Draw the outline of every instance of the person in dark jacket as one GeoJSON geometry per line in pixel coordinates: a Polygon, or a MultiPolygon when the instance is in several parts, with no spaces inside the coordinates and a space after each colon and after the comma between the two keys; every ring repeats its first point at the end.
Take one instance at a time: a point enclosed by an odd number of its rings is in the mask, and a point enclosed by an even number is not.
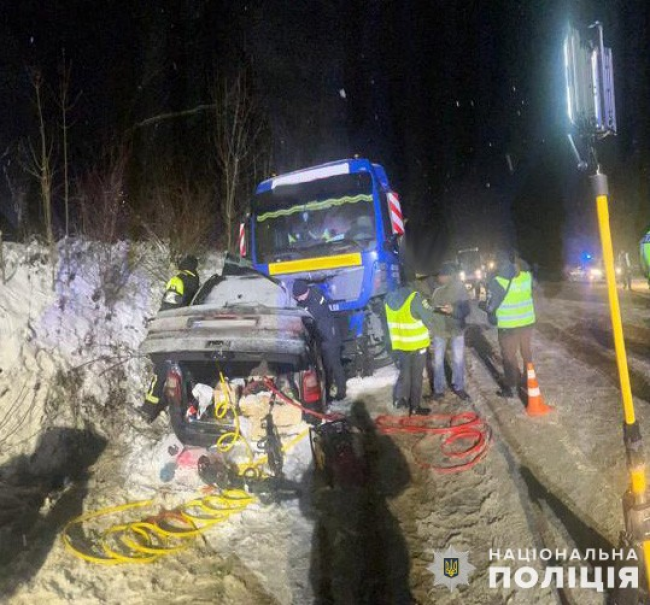
{"type": "Polygon", "coordinates": [[[466,325],[466,318],[471,312],[468,293],[464,285],[457,277],[457,267],[451,263],[444,263],[441,268],[438,275],[437,284],[429,300],[434,315],[433,328],[431,332],[433,349],[433,367],[429,369],[429,377],[434,400],[439,401],[443,399],[446,386],[444,363],[446,348],[449,341],[452,358],[452,392],[465,401],[471,399],[465,390],[464,333],[466,325]]]}
{"type": "Polygon", "coordinates": [[[407,285],[389,293],[385,300],[385,308],[390,341],[395,361],[399,371],[398,379],[394,389],[393,400],[394,407],[408,407],[410,414],[428,414],[432,410],[421,406],[423,378],[423,374],[426,362],[426,353],[431,341],[429,332],[433,325],[433,314],[429,305],[413,285],[407,285]]]}
{"type": "MultiPolygon", "coordinates": [[[[198,274],[198,261],[196,257],[190,255],[182,259],[177,265],[178,271],[167,283],[159,311],[163,311],[188,306],[192,301],[200,286],[200,282],[198,274]]],[[[168,368],[166,363],[159,363],[154,366],[154,374],[142,405],[136,411],[147,421],[151,423],[159,416],[165,406],[163,391],[166,380],[168,368]]]]}
{"type": "Polygon", "coordinates": [[[307,282],[298,278],[293,285],[293,296],[299,306],[307,310],[314,317],[316,330],[321,344],[321,348],[326,374],[326,389],[328,400],[343,400],[346,396],[346,378],[341,358],[342,347],[343,343],[336,317],[329,308],[329,304],[325,296],[318,287],[310,287],[307,282]],[[334,384],[336,388],[336,395],[331,397],[331,389],[334,384]]]}
{"type": "Polygon", "coordinates": [[[491,318],[491,323],[496,323],[498,330],[498,338],[504,365],[504,387],[497,393],[504,398],[514,397],[515,391],[522,381],[517,358],[519,353],[523,360],[524,374],[528,363],[532,363],[532,333],[536,319],[533,298],[533,278],[527,263],[521,259],[517,259],[513,251],[500,251],[497,256],[497,272],[488,284],[485,310],[491,318]]]}

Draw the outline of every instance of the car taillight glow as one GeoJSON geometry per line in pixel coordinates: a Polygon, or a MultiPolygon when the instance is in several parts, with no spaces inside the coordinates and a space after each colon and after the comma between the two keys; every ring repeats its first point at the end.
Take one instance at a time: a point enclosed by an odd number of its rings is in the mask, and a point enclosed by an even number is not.
{"type": "Polygon", "coordinates": [[[320,401],[322,395],[317,373],[315,370],[308,370],[303,373],[303,403],[315,403],[320,401]]]}

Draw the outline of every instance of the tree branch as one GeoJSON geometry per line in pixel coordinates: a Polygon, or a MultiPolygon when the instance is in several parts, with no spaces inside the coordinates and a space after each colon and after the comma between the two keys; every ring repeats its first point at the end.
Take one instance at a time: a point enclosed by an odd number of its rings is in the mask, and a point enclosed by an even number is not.
{"type": "Polygon", "coordinates": [[[137,129],[149,126],[168,120],[194,115],[201,112],[216,108],[216,104],[202,104],[193,108],[175,112],[168,112],[147,118],[133,125],[128,132],[131,132],[137,129]]]}

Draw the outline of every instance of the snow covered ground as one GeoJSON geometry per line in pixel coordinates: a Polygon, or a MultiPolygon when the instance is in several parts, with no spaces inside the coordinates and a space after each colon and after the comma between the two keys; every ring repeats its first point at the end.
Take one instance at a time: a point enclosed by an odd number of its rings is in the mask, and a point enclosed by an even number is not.
{"type": "MultiPolygon", "coordinates": [[[[500,363],[495,333],[476,309],[467,338],[470,404],[461,404],[450,394],[439,407],[443,413],[474,409],[489,420],[495,440],[485,461],[467,472],[443,476],[419,467],[413,456],[413,436],[371,436],[375,482],[372,489],[331,490],[314,478],[307,439],[291,450],[286,465],[289,478],[299,485],[299,497],[276,504],[255,504],[204,534],[189,549],[147,565],[100,566],[78,560],[64,549],[59,536],[65,523],[79,514],[153,495],[158,508],[194,496],[196,484],[160,477],[172,438],[166,417],[145,429],[127,411],[140,402],[148,377],[148,363],[137,354],[149,318],[155,313],[170,266],[164,249],[124,243],[109,247],[74,241],[66,256],[62,247],[54,291],[45,249],[37,245],[6,245],[8,282],[0,290],[0,596],[7,603],[236,603],[403,603],[410,593],[415,603],[604,603],[604,595],[589,590],[488,588],[488,553],[491,548],[605,548],[616,544],[622,524],[620,498],[627,481],[620,426],[622,417],[603,287],[574,284],[544,284],[539,294],[534,356],[543,394],[557,410],[551,417],[531,421],[520,406],[495,397],[500,363]],[[451,545],[468,555],[476,569],[469,584],[454,591],[433,584],[433,552],[451,545]]],[[[645,285],[643,293],[622,293],[622,303],[628,338],[633,385],[642,429],[648,436],[650,301],[645,285]]],[[[357,412],[371,418],[390,411],[394,368],[384,368],[372,378],[350,380],[349,393],[357,412]]],[[[217,255],[202,263],[203,278],[220,268],[217,255]]]]}

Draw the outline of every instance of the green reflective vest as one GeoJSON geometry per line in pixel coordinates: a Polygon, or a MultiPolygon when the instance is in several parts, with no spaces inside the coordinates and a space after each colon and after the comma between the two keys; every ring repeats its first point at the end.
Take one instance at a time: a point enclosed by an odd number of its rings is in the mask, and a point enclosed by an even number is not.
{"type": "MultiPolygon", "coordinates": [[[[534,324],[536,319],[532,295],[532,276],[530,272],[523,271],[513,279],[506,296],[496,312],[498,328],[515,328],[528,326],[534,324]]],[[[505,291],[508,287],[509,280],[498,275],[496,279],[505,291]]]]}
{"type": "Polygon", "coordinates": [[[171,291],[175,292],[183,297],[184,294],[185,286],[184,282],[180,276],[182,274],[193,277],[196,275],[194,273],[188,270],[181,270],[173,277],[169,280],[166,286],[166,292],[171,291]]]}
{"type": "Polygon", "coordinates": [[[430,344],[430,337],[428,329],[421,320],[414,317],[411,312],[411,303],[418,292],[413,292],[399,309],[392,309],[387,303],[385,306],[388,328],[393,350],[408,351],[415,351],[426,349],[430,344]]]}

